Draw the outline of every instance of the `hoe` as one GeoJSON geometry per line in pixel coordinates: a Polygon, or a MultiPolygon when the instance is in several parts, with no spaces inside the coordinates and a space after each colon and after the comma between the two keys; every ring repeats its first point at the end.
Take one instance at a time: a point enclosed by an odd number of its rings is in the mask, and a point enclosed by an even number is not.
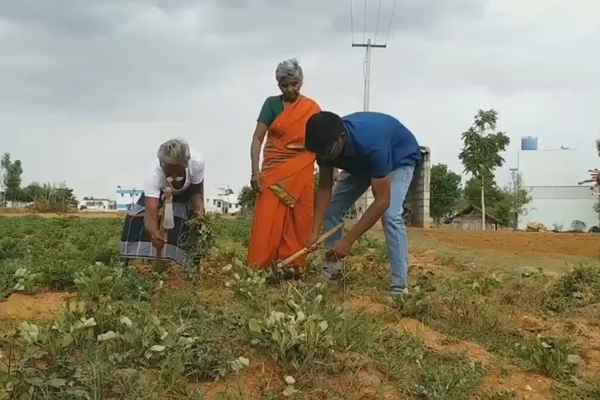
{"type": "Polygon", "coordinates": [[[304,255],[314,251],[326,240],[344,227],[344,223],[341,223],[329,231],[320,236],[316,242],[309,248],[304,248],[287,258],[276,263],[277,270],[282,270],[295,260],[300,257],[304,255]]]}

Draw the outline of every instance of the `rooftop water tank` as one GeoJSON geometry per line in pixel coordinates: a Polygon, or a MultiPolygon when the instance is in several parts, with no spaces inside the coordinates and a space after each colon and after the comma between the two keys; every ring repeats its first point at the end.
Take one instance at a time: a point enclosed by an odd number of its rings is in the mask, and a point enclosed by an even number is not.
{"type": "Polygon", "coordinates": [[[538,148],[538,138],[536,137],[522,137],[521,140],[521,150],[537,150],[538,148]]]}

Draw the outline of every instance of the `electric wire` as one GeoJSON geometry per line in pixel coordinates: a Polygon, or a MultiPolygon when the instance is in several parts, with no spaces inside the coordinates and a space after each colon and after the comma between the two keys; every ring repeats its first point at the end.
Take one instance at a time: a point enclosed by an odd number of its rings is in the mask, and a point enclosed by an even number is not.
{"type": "Polygon", "coordinates": [[[354,44],[354,32],[353,13],[353,0],[350,0],[350,22],[351,34],[352,44],[354,44]]]}
{"type": "Polygon", "coordinates": [[[363,43],[366,43],[366,36],[367,10],[367,0],[365,0],[364,3],[364,13],[363,32],[363,43]]]}
{"type": "Polygon", "coordinates": [[[391,15],[390,21],[386,38],[384,45],[388,46],[387,45],[391,31],[392,26],[394,18],[396,8],[397,4],[397,0],[394,0],[394,3],[391,15]]]}
{"type": "Polygon", "coordinates": [[[378,43],[377,42],[378,29],[380,20],[382,4],[382,0],[379,0],[379,3],[377,17],[376,25],[374,37],[374,44],[378,43]]]}

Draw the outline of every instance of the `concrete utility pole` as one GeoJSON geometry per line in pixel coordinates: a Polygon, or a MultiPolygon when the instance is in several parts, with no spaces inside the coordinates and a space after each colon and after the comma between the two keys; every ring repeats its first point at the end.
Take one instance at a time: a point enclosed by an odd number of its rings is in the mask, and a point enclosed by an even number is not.
{"type": "MultiPolygon", "coordinates": [[[[370,89],[370,78],[371,56],[371,49],[376,48],[386,48],[387,44],[373,44],[369,38],[366,43],[352,43],[352,47],[356,47],[365,48],[366,50],[364,65],[364,86],[363,109],[365,111],[369,111],[370,89]]],[[[368,201],[368,196],[370,189],[368,189],[362,196],[362,198],[356,202],[357,219],[361,218],[367,207],[369,206],[368,201]]]]}

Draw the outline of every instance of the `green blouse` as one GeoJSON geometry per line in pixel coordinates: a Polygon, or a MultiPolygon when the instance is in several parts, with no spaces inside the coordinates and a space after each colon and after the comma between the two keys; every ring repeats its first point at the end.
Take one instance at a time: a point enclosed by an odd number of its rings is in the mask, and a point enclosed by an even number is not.
{"type": "Polygon", "coordinates": [[[257,121],[264,124],[269,128],[275,120],[285,109],[283,99],[281,94],[277,96],[272,96],[267,98],[264,103],[262,107],[259,115],[257,121]]]}

